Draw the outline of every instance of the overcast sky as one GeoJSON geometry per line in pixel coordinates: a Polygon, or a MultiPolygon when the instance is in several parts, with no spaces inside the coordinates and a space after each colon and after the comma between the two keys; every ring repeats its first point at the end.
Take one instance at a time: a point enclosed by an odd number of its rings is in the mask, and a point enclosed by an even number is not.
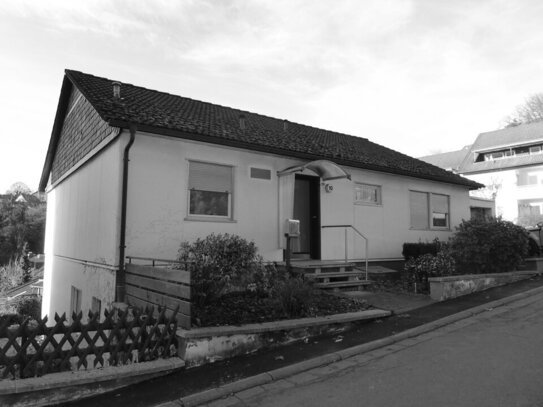
{"type": "Polygon", "coordinates": [[[543,90],[543,1],[484,0],[474,1],[329,0],[165,1],[43,1],[1,0],[0,5],[0,114],[2,126],[0,144],[0,194],[16,181],[24,182],[33,189],[37,188],[49,142],[64,71],[68,68],[150,88],[367,138],[375,142],[416,157],[437,152],[458,149],[472,142],[478,133],[498,129],[504,118],[529,95],[543,90]]]}

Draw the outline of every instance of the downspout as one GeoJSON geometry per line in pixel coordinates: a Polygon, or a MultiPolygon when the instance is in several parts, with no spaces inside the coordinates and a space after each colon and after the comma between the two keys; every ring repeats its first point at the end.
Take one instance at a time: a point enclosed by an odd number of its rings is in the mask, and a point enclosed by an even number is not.
{"type": "Polygon", "coordinates": [[[128,176],[129,152],[134,142],[136,131],[136,126],[130,125],[129,129],[130,131],[130,138],[124,150],[123,163],[122,186],[121,209],[120,240],[119,249],[119,268],[117,276],[116,297],[117,302],[125,302],[125,259],[126,237],[127,200],[128,176]]]}

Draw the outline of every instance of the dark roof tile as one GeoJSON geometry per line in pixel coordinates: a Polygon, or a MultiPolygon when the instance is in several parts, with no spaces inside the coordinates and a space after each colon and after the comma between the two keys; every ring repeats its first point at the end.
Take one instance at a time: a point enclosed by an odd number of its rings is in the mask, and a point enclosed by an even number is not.
{"type": "Polygon", "coordinates": [[[428,179],[476,188],[481,187],[477,183],[427,163],[361,138],[291,122],[284,129],[284,120],[178,96],[124,83],[121,86],[121,100],[113,99],[112,80],[91,75],[76,71],[67,70],[66,75],[94,107],[102,118],[114,126],[119,126],[123,122],[136,125],[142,130],[188,138],[199,138],[203,141],[220,144],[230,144],[245,148],[307,159],[316,158],[329,159],[344,165],[428,179]],[[239,123],[239,115],[244,115],[246,123],[245,129],[241,129],[239,123]]]}

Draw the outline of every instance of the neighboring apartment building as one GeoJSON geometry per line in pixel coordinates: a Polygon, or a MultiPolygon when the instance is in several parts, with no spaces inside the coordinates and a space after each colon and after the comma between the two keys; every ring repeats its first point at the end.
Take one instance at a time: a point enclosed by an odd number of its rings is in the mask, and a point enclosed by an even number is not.
{"type": "Polygon", "coordinates": [[[470,192],[473,199],[495,199],[496,215],[524,226],[532,226],[543,219],[543,121],[534,123],[525,124],[480,134],[472,146],[466,146],[462,150],[422,157],[424,161],[455,172],[485,185],[485,189],[470,192]]]}

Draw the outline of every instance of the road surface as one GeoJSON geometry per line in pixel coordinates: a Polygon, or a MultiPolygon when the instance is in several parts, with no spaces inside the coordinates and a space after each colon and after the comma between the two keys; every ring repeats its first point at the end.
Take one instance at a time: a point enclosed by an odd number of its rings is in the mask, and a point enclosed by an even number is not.
{"type": "Polygon", "coordinates": [[[279,381],[247,390],[209,404],[213,407],[240,406],[276,407],[281,406],[332,406],[336,407],[347,406],[389,407],[394,406],[440,407],[489,406],[543,406],[543,294],[539,294],[521,301],[497,308],[429,333],[397,343],[388,347],[305,372],[279,381]]]}

